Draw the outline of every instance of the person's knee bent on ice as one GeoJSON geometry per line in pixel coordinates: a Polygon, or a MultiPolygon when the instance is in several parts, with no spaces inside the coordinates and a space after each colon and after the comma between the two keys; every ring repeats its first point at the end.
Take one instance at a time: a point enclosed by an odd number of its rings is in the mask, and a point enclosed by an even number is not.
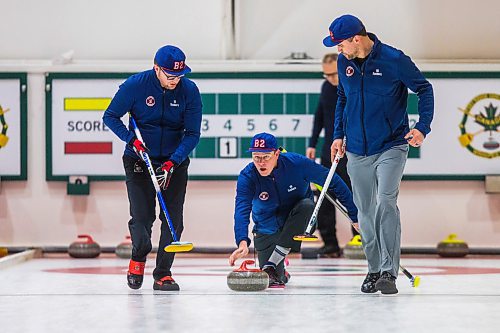
{"type": "MultiPolygon", "coordinates": [[[[251,241],[247,234],[251,216],[254,223],[255,247],[258,255],[259,265],[270,277],[269,287],[283,287],[290,277],[285,270],[283,260],[290,251],[294,243],[301,243],[293,240],[294,236],[303,233],[314,208],[313,195],[309,183],[324,184],[326,180],[329,170],[302,155],[290,152],[282,153],[278,148],[277,140],[273,135],[266,133],[259,133],[253,137],[248,152],[251,152],[253,162],[248,164],[240,173],[238,178],[235,203],[234,226],[235,241],[238,247],[231,255],[229,259],[230,265],[234,265],[236,260],[248,254],[248,247],[251,241]]],[[[354,204],[351,191],[339,176],[335,174],[329,188],[347,209],[352,220],[357,223],[357,210],[354,204]]]]}

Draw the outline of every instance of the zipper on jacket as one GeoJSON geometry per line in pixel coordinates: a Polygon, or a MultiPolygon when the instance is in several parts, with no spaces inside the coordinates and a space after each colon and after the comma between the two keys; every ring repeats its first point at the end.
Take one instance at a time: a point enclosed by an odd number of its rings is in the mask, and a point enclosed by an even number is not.
{"type": "Polygon", "coordinates": [[[367,63],[372,55],[375,45],[375,41],[370,52],[366,58],[363,62],[360,67],[361,73],[361,94],[362,102],[361,119],[361,123],[363,135],[364,145],[364,156],[367,156],[367,142],[365,125],[364,120],[364,113],[365,109],[364,98],[364,70],[366,67],[367,63]]]}
{"type": "Polygon", "coordinates": [[[162,91],[162,101],[161,120],[160,126],[161,128],[161,135],[160,148],[159,157],[163,155],[163,143],[164,125],[163,127],[165,108],[165,103],[166,89],[163,88],[162,91]]]}
{"type": "Polygon", "coordinates": [[[281,200],[279,192],[274,175],[271,176],[277,195],[278,201],[278,207],[276,217],[276,222],[278,222],[277,224],[279,225],[278,217],[281,209],[281,200]]]}
{"type": "Polygon", "coordinates": [[[364,68],[366,63],[366,59],[363,64],[361,66],[361,97],[362,101],[361,118],[361,123],[363,136],[364,144],[364,156],[368,155],[367,154],[367,143],[365,126],[364,121],[364,68]]]}
{"type": "Polygon", "coordinates": [[[270,177],[272,177],[273,184],[275,188],[277,194],[279,206],[281,206],[281,200],[280,196],[276,182],[274,175],[270,177]]]}

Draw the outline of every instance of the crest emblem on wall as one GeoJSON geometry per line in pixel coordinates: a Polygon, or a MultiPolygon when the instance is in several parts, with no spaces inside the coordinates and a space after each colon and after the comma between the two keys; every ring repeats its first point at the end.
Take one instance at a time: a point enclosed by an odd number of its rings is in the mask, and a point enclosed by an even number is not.
{"type": "Polygon", "coordinates": [[[459,126],[461,134],[458,139],[461,145],[467,149],[475,155],[485,158],[494,158],[500,156],[500,133],[498,129],[500,125],[500,95],[493,93],[484,93],[473,98],[464,109],[458,108],[464,115],[459,126]]]}
{"type": "Polygon", "coordinates": [[[9,137],[8,139],[7,133],[8,125],[5,119],[4,113],[5,114],[10,109],[3,109],[1,105],[0,106],[0,149],[6,146],[8,142],[9,137]]]}

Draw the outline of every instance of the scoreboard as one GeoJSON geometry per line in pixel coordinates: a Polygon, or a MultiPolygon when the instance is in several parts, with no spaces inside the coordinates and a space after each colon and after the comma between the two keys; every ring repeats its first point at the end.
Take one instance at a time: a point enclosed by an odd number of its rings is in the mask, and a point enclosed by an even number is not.
{"type": "MultiPolygon", "coordinates": [[[[191,179],[235,179],[240,171],[250,160],[250,154],[246,153],[252,136],[260,132],[269,132],[276,136],[280,144],[290,151],[304,154],[312,129],[313,117],[319,98],[319,92],[323,81],[319,73],[299,73],[297,78],[290,78],[290,73],[284,73],[282,78],[278,73],[271,78],[242,78],[238,76],[218,78],[192,77],[201,91],[203,106],[203,113],[200,142],[190,155],[191,161],[189,173],[191,179]]],[[[70,175],[85,175],[94,180],[111,180],[123,178],[123,169],[121,160],[124,144],[102,122],[101,118],[118,87],[128,75],[124,74],[109,74],[105,76],[100,74],[80,76],[78,74],[52,73],[47,76],[47,121],[48,125],[47,146],[47,180],[67,180],[70,175]]],[[[126,115],[122,120],[128,122],[126,115]]]]}
{"type": "MultiPolygon", "coordinates": [[[[319,94],[323,80],[319,72],[242,72],[234,73],[223,72],[219,73],[197,73],[188,75],[198,86],[202,96],[203,110],[200,142],[190,155],[191,161],[189,173],[191,179],[208,180],[223,180],[236,179],[239,172],[252,160],[247,152],[252,136],[260,132],[267,132],[276,136],[280,145],[293,152],[304,154],[312,131],[313,119],[319,99],[319,94]]],[[[421,148],[410,148],[403,179],[484,179],[484,175],[500,173],[500,135],[498,129],[500,125],[500,73],[462,73],[431,72],[424,73],[434,87],[435,113],[431,132],[421,148]]],[[[125,143],[119,140],[102,122],[102,115],[121,84],[131,73],[48,73],[46,80],[47,152],[47,180],[68,180],[69,176],[80,175],[88,176],[92,180],[116,180],[125,178],[121,158],[125,143]]],[[[418,121],[418,99],[411,91],[408,98],[408,113],[411,127],[418,121]]],[[[320,137],[319,150],[323,141],[320,137]]],[[[122,120],[128,122],[126,115],[122,120]]]]}

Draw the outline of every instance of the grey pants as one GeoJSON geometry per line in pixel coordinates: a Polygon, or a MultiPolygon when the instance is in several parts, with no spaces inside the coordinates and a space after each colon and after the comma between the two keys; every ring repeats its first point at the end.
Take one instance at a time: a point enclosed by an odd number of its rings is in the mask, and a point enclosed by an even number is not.
{"type": "Polygon", "coordinates": [[[397,203],[400,183],[407,158],[408,144],[393,147],[381,153],[369,156],[360,156],[348,152],[348,172],[352,182],[354,202],[358,209],[358,218],[362,236],[363,248],[367,258],[369,272],[373,273],[386,271],[396,277],[398,276],[400,256],[400,242],[401,232],[400,215],[397,203]]]}

